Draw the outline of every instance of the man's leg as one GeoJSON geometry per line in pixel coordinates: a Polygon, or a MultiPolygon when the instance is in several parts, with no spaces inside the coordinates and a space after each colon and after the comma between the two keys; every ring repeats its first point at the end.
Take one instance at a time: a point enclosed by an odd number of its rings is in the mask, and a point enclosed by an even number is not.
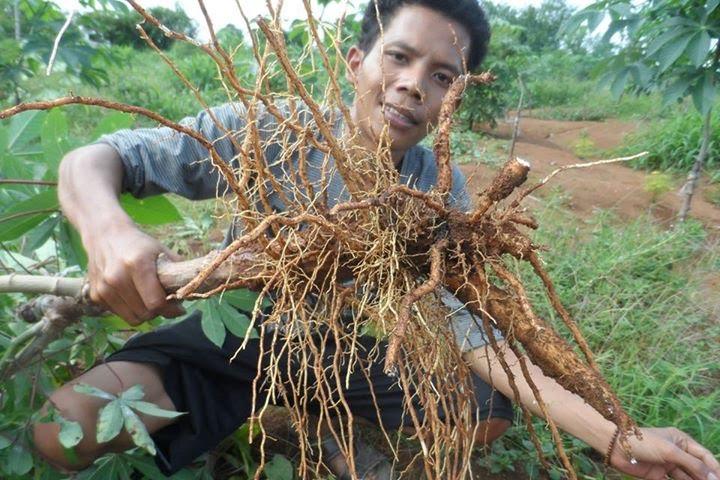
{"type": "MultiPolygon", "coordinates": [[[[83,440],[73,449],[75,455],[67,455],[58,438],[60,428],[59,424],[37,422],[33,424],[33,434],[35,447],[39,454],[55,467],[65,470],[79,470],[87,467],[97,458],[105,453],[124,451],[134,446],[125,429],[117,437],[106,443],[98,444],[96,440],[96,427],[99,410],[109,401],[100,398],[76,392],[72,389],[79,383],[84,383],[116,395],[134,385],[142,384],[145,394],[143,400],[155,404],[164,409],[175,410],[173,403],[164,388],[158,367],[152,364],[118,361],[98,365],[54,392],[37,417],[42,418],[51,405],[65,419],[79,422],[83,432],[83,440]]],[[[138,414],[151,434],[176,420],[138,414]]]]}

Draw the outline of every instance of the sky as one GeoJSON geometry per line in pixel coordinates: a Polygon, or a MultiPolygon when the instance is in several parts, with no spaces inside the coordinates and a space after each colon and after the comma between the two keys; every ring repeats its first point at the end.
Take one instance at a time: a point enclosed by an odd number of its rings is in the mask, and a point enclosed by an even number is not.
{"type": "MultiPolygon", "coordinates": [[[[245,30],[242,19],[238,12],[236,2],[232,0],[204,0],[209,15],[217,31],[227,24],[232,23],[245,30]]],[[[208,31],[197,0],[137,0],[143,7],[164,6],[172,9],[177,2],[198,25],[198,38],[203,41],[208,40],[208,31]]],[[[332,2],[324,11],[318,5],[316,0],[312,0],[314,16],[318,17],[322,13],[323,20],[332,20],[338,18],[346,9],[348,13],[357,12],[359,4],[365,3],[359,0],[348,0],[344,2],[332,2]]],[[[302,0],[284,0],[283,13],[282,18],[287,20],[306,17],[305,11],[302,0]]],[[[247,16],[251,19],[261,14],[267,14],[266,2],[262,0],[238,0],[247,16]]],[[[494,0],[495,3],[504,4],[517,8],[522,8],[532,5],[536,6],[541,4],[543,0],[494,0]]],[[[68,12],[79,7],[78,0],[55,0],[57,4],[64,10],[68,12]]],[[[568,4],[576,8],[581,8],[589,4],[592,0],[565,0],[568,4]]]]}

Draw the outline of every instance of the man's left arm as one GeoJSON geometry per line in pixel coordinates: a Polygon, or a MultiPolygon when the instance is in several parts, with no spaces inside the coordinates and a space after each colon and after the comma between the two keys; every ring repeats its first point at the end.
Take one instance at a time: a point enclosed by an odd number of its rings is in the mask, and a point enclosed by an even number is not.
{"type": "MultiPolygon", "coordinates": [[[[642,428],[642,441],[632,436],[630,442],[633,457],[638,463],[631,463],[619,446],[613,450],[611,465],[621,471],[640,478],[663,479],[668,475],[675,479],[720,480],[720,464],[710,452],[685,433],[675,428],[642,428]]],[[[584,441],[602,455],[606,454],[616,426],[576,395],[566,390],[553,379],[544,375],[540,369],[525,357],[531,379],[539,391],[551,418],[559,428],[584,441]]],[[[509,398],[514,398],[510,382],[495,353],[489,345],[466,353],[464,357],[474,372],[509,398]]],[[[522,373],[519,360],[504,342],[499,342],[500,347],[520,393],[520,402],[536,415],[544,417],[522,373]]]]}

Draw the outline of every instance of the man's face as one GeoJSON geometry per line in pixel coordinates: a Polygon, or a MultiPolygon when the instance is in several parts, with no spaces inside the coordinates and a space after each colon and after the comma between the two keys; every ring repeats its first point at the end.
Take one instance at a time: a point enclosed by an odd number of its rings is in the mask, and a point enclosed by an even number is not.
{"type": "Polygon", "coordinates": [[[410,5],[399,8],[388,24],[384,26],[384,36],[379,37],[370,51],[364,53],[357,47],[350,48],[347,59],[349,67],[348,76],[357,91],[353,108],[353,117],[363,136],[376,145],[384,124],[388,125],[393,157],[397,160],[406,150],[419,142],[436,124],[443,98],[453,80],[464,71],[464,60],[469,52],[470,38],[465,28],[458,23],[433,10],[422,6],[410,5]]]}

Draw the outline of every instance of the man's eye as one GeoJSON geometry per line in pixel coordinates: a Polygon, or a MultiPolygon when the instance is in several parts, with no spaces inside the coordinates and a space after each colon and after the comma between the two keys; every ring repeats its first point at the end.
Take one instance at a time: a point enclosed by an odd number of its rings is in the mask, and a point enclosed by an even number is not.
{"type": "Polygon", "coordinates": [[[436,77],[440,83],[446,86],[450,86],[450,85],[453,81],[452,77],[443,73],[436,73],[436,77]]]}
{"type": "Polygon", "coordinates": [[[405,54],[398,52],[394,52],[390,51],[392,52],[388,52],[388,55],[394,60],[398,62],[405,62],[407,58],[405,54]]]}

